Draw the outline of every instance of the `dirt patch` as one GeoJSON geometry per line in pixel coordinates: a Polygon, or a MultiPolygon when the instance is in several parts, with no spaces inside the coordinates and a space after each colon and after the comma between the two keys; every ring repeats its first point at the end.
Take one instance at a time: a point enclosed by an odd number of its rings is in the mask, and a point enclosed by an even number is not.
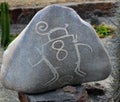
{"type": "MultiPolygon", "coordinates": [[[[108,1],[116,1],[114,0],[6,0],[6,2],[8,2],[11,8],[12,7],[23,7],[34,6],[32,7],[37,6],[45,6],[50,4],[59,3],[64,3],[77,2],[77,3],[80,2],[95,2],[100,1],[100,2],[104,1],[102,2],[106,1],[110,2],[108,1]]],[[[5,0],[0,0],[0,2],[3,2],[5,0]]]]}

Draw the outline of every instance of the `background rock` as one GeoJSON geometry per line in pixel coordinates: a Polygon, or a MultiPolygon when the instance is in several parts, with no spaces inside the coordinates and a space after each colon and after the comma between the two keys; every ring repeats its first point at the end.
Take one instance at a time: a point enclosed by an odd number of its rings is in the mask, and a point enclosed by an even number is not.
{"type": "Polygon", "coordinates": [[[11,89],[22,92],[29,93],[39,93],[44,92],[62,87],[66,85],[77,85],[85,82],[98,81],[107,78],[111,71],[111,67],[110,63],[109,58],[96,33],[90,24],[82,20],[74,10],[63,6],[56,5],[52,5],[45,8],[37,13],[32,20],[19,36],[10,44],[5,52],[4,52],[2,68],[1,69],[2,82],[5,87],[11,89]]]}

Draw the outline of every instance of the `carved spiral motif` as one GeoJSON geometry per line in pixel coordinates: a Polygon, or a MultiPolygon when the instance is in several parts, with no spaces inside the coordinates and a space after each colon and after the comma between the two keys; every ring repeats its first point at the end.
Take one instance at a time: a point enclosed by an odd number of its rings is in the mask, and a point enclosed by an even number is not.
{"type": "Polygon", "coordinates": [[[37,23],[36,26],[36,32],[39,34],[45,35],[47,34],[42,32],[45,32],[48,28],[48,24],[46,22],[42,21],[41,21],[37,23]]]}

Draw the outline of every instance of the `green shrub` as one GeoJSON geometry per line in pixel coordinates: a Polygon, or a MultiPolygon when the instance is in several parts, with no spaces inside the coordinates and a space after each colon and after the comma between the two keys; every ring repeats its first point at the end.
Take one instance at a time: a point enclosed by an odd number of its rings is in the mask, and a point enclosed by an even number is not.
{"type": "Polygon", "coordinates": [[[101,38],[111,35],[115,32],[115,27],[109,25],[103,24],[101,24],[97,26],[93,25],[95,26],[93,26],[95,29],[99,37],[101,38]]]}

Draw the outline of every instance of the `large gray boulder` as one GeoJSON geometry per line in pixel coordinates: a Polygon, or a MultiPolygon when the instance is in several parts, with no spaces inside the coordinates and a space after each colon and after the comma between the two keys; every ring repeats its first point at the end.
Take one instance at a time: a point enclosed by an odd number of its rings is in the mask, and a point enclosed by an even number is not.
{"type": "Polygon", "coordinates": [[[76,85],[87,82],[102,80],[108,77],[111,71],[111,67],[109,59],[107,54],[99,39],[91,25],[81,19],[74,10],[67,7],[56,5],[51,5],[38,12],[27,26],[15,40],[9,45],[7,49],[4,53],[2,66],[1,70],[2,84],[7,88],[18,91],[28,93],[39,93],[44,92],[62,87],[66,85],[76,85]]]}

